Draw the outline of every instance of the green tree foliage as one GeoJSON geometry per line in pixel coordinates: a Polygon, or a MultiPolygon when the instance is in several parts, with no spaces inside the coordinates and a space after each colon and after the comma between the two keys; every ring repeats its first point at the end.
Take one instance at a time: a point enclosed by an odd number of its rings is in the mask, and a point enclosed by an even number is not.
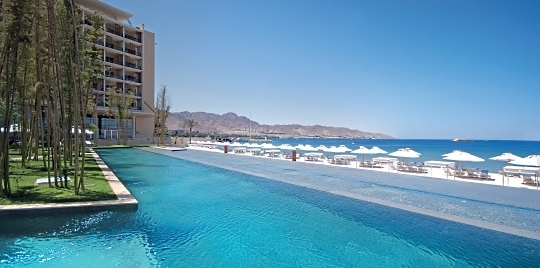
{"type": "Polygon", "coordinates": [[[166,120],[169,114],[170,108],[170,101],[169,97],[167,93],[167,89],[165,85],[162,85],[157,95],[156,107],[155,122],[154,136],[152,137],[158,136],[158,144],[164,144],[165,137],[167,133],[166,120]]]}
{"type": "Polygon", "coordinates": [[[184,121],[184,127],[187,127],[189,130],[189,143],[191,143],[192,135],[192,129],[198,126],[198,122],[192,119],[191,119],[184,121]]]}
{"type": "MultiPolygon", "coordinates": [[[[102,73],[103,67],[100,56],[100,52],[95,45],[90,45],[102,35],[104,19],[97,13],[89,18],[93,27],[84,27],[83,17],[74,0],[2,0],[0,7],[0,123],[8,130],[10,125],[17,124],[19,129],[20,148],[24,166],[25,159],[42,157],[44,169],[48,171],[49,187],[67,187],[66,172],[73,176],[73,188],[76,193],[84,189],[84,155],[85,145],[83,137],[85,129],[84,121],[86,116],[93,113],[92,106],[94,99],[90,84],[102,73]]],[[[9,170],[10,131],[4,131],[0,136],[0,196],[11,196],[11,187],[9,170]]]]}

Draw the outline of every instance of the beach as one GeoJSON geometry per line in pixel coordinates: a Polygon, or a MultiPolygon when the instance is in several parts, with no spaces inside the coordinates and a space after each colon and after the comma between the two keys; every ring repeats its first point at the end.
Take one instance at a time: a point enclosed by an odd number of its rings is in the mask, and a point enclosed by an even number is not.
{"type": "MultiPolygon", "coordinates": [[[[298,162],[303,162],[311,164],[320,165],[332,166],[344,168],[349,168],[374,171],[400,174],[405,175],[418,176],[428,178],[433,178],[460,181],[465,182],[485,184],[506,187],[514,187],[535,190],[539,190],[536,184],[523,184],[523,178],[511,176],[504,176],[498,172],[488,172],[489,176],[489,179],[472,178],[466,178],[450,175],[445,172],[444,168],[428,166],[425,167],[426,171],[424,172],[413,172],[401,171],[392,167],[387,163],[382,163],[374,167],[367,167],[360,165],[362,157],[361,154],[357,156],[358,161],[350,161],[347,165],[339,164],[333,164],[329,161],[330,157],[316,161],[306,161],[306,157],[299,153],[300,157],[295,160],[298,162]]],[[[293,159],[288,159],[279,154],[279,157],[255,156],[250,152],[235,153],[233,149],[230,147],[227,153],[249,157],[266,158],[270,160],[291,161],[293,159]]],[[[219,153],[223,153],[223,149],[211,146],[206,146],[204,142],[190,144],[189,149],[208,151],[219,153]]],[[[372,156],[364,156],[365,161],[371,160],[372,156]]]]}

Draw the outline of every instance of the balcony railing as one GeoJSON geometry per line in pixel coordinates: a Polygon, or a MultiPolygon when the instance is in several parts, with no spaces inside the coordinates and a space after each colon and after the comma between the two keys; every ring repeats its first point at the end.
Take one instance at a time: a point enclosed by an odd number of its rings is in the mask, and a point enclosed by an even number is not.
{"type": "Polygon", "coordinates": [[[105,76],[110,78],[114,78],[122,80],[124,78],[120,75],[114,75],[114,73],[109,72],[105,72],[105,76]]]}
{"type": "Polygon", "coordinates": [[[126,75],[124,78],[125,81],[135,82],[137,83],[141,83],[140,80],[133,76],[126,75]]]}
{"type": "Polygon", "coordinates": [[[136,64],[128,62],[127,61],[124,65],[127,67],[128,67],[141,70],[141,67],[136,64]]]}
{"type": "Polygon", "coordinates": [[[106,47],[114,49],[119,51],[123,51],[122,47],[117,46],[111,43],[106,43],[105,45],[106,47]]]}
{"type": "Polygon", "coordinates": [[[125,34],[127,35],[124,35],[125,38],[131,40],[135,41],[140,43],[142,41],[138,38],[130,35],[125,34]]]}
{"type": "Polygon", "coordinates": [[[133,55],[141,56],[143,55],[139,52],[137,52],[134,50],[126,48],[125,51],[126,52],[133,55]]]}
{"type": "Polygon", "coordinates": [[[122,62],[120,61],[115,60],[112,58],[106,58],[105,61],[111,63],[117,64],[118,65],[122,65],[122,62]]]}
{"type": "Polygon", "coordinates": [[[116,31],[110,28],[107,28],[107,32],[114,34],[118,36],[122,37],[122,33],[116,31]]]}
{"type": "Polygon", "coordinates": [[[128,94],[130,94],[130,93],[134,95],[132,96],[141,97],[142,97],[142,93],[133,91],[132,89],[128,88],[126,88],[128,94]]]}

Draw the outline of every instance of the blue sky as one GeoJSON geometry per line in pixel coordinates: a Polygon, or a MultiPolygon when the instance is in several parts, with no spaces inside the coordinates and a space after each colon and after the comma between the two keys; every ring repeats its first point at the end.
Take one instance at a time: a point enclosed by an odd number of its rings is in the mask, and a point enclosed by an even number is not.
{"type": "Polygon", "coordinates": [[[220,114],[233,112],[264,124],[292,124],[337,126],[388,134],[398,138],[446,138],[540,140],[540,15],[540,1],[442,1],[424,0],[374,1],[287,0],[257,1],[195,0],[191,1],[103,0],[109,4],[134,14],[131,20],[133,25],[144,23],[146,29],[156,33],[156,92],[160,85],[166,85],[170,93],[173,111],[202,111],[220,114]]]}

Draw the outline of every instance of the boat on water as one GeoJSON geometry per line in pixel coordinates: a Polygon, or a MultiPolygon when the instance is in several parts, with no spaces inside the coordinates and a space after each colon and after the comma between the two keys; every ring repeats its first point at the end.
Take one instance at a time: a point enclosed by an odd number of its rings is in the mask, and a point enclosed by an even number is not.
{"type": "Polygon", "coordinates": [[[470,139],[456,138],[452,140],[454,141],[452,142],[471,142],[474,141],[470,139]]]}

